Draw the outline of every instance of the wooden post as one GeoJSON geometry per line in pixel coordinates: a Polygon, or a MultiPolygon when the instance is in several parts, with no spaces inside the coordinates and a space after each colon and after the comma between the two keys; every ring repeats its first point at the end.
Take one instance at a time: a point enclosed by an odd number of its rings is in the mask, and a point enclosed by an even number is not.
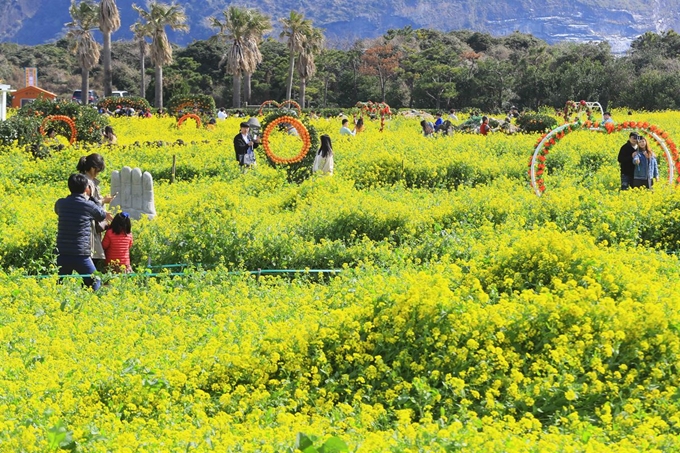
{"type": "Polygon", "coordinates": [[[171,174],[170,178],[170,182],[171,184],[175,182],[176,163],[176,155],[173,155],[172,164],[171,174]]]}

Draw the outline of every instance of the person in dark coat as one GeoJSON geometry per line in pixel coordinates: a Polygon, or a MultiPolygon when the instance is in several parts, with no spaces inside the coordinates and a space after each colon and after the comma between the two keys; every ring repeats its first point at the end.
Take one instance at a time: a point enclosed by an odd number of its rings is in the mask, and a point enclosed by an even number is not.
{"type": "MultiPolygon", "coordinates": [[[[92,260],[91,236],[92,221],[99,222],[106,220],[111,220],[111,214],[107,213],[103,207],[90,199],[90,185],[86,175],[75,173],[68,178],[68,185],[71,195],[56,201],[54,210],[58,217],[57,239],[56,243],[57,251],[57,264],[59,268],[59,275],[69,275],[74,271],[82,275],[89,275],[94,273],[96,269],[92,260]]],[[[91,287],[96,291],[100,285],[99,280],[93,280],[90,276],[83,279],[86,285],[91,287]]]]}
{"type": "Polygon", "coordinates": [[[253,164],[254,164],[254,155],[252,158],[252,162],[248,156],[250,149],[254,149],[258,147],[260,142],[260,138],[253,138],[249,133],[250,125],[246,122],[241,122],[240,127],[240,133],[234,137],[234,146],[236,158],[240,166],[244,168],[253,164]]]}
{"type": "Polygon", "coordinates": [[[620,190],[626,190],[632,187],[634,176],[635,166],[633,162],[633,154],[637,151],[638,135],[634,131],[629,134],[629,139],[620,149],[618,156],[618,160],[620,167],[621,185],[620,190]]]}

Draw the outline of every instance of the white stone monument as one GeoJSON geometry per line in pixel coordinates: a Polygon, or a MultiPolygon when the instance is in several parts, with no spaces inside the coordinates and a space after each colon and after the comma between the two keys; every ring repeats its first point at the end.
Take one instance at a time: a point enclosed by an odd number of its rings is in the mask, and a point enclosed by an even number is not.
{"type": "Polygon", "coordinates": [[[138,220],[144,215],[151,219],[155,218],[156,214],[154,199],[153,182],[152,175],[148,172],[142,173],[141,169],[126,166],[119,171],[113,171],[111,174],[111,194],[117,194],[109,205],[112,210],[117,207],[122,211],[128,212],[131,218],[138,220]]]}

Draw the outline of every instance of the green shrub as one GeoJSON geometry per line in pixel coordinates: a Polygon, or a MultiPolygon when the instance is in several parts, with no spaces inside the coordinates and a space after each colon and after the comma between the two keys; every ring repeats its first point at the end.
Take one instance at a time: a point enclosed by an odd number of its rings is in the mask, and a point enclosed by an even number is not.
{"type": "Polygon", "coordinates": [[[214,98],[212,96],[199,94],[200,95],[182,95],[171,98],[167,106],[169,113],[176,116],[180,116],[185,113],[194,113],[195,108],[202,115],[212,116],[216,109],[214,98]]]}
{"type": "Polygon", "coordinates": [[[137,111],[144,110],[150,110],[151,107],[148,101],[144,98],[132,96],[128,97],[110,96],[112,97],[107,97],[100,100],[97,105],[98,108],[105,108],[112,112],[119,106],[126,108],[132,108],[137,111]]]}
{"type": "Polygon", "coordinates": [[[525,132],[543,132],[551,130],[557,126],[557,120],[550,116],[542,114],[523,114],[517,120],[517,125],[525,132]]]}
{"type": "MultiPolygon", "coordinates": [[[[98,111],[90,106],[83,106],[80,104],[69,101],[36,100],[36,101],[25,106],[18,110],[17,116],[28,118],[38,118],[42,119],[51,115],[64,115],[74,119],[77,132],[76,140],[80,142],[93,143],[100,143],[102,138],[102,130],[109,124],[108,120],[105,116],[99,115],[98,111]]],[[[70,137],[70,130],[66,129],[57,129],[57,132],[70,137]]],[[[54,122],[53,127],[58,128],[62,128],[65,126],[59,122],[54,122]]]]}

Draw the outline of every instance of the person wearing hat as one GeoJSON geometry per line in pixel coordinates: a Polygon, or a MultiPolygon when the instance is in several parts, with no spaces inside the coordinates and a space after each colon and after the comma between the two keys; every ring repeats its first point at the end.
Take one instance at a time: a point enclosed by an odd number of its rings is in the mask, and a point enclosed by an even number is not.
{"type": "Polygon", "coordinates": [[[621,185],[620,190],[626,190],[632,187],[634,177],[635,165],[633,162],[633,155],[637,149],[638,137],[637,133],[634,131],[629,134],[629,139],[620,149],[618,156],[618,160],[620,167],[621,185]]]}
{"type": "Polygon", "coordinates": [[[259,146],[260,140],[259,138],[253,139],[249,134],[250,124],[247,122],[240,122],[240,133],[234,137],[234,146],[236,159],[245,172],[245,168],[255,164],[255,158],[253,150],[259,146]]]}

